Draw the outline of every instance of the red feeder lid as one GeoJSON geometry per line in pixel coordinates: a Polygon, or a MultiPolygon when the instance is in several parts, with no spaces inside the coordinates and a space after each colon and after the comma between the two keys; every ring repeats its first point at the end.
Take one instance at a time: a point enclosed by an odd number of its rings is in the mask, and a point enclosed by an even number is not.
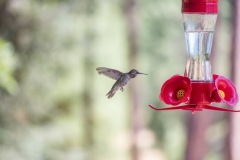
{"type": "Polygon", "coordinates": [[[182,0],[182,13],[202,13],[213,14],[218,13],[218,0],[182,0]]]}

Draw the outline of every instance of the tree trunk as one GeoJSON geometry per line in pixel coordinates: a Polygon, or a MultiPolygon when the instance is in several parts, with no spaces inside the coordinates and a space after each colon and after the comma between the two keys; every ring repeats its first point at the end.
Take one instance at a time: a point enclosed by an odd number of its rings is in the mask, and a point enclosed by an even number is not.
{"type": "MultiPolygon", "coordinates": [[[[231,77],[235,85],[238,92],[239,92],[240,84],[240,18],[239,20],[240,14],[240,9],[239,11],[240,5],[240,0],[233,0],[232,7],[232,42],[231,61],[231,77]]],[[[229,114],[229,124],[228,143],[228,160],[239,160],[240,158],[240,151],[239,153],[240,145],[240,125],[239,127],[240,118],[239,114],[237,114],[231,113],[233,114],[229,114]]],[[[238,103],[239,104],[235,107],[240,108],[240,104],[238,103]]]]}
{"type": "MultiPolygon", "coordinates": [[[[132,141],[131,152],[132,160],[137,160],[140,158],[138,157],[139,153],[137,143],[137,135],[140,129],[143,128],[143,112],[141,108],[140,103],[141,96],[139,90],[139,85],[136,80],[135,82],[129,85],[130,89],[130,101],[131,105],[130,112],[131,130],[132,138],[131,136],[132,141]]],[[[125,6],[124,10],[126,14],[126,18],[127,22],[126,23],[127,25],[128,55],[129,66],[131,70],[132,69],[136,68],[137,64],[137,54],[138,50],[137,43],[137,29],[138,31],[137,24],[136,1],[137,0],[126,0],[125,2],[125,6]]]]}
{"type": "Polygon", "coordinates": [[[93,19],[95,8],[95,0],[88,0],[85,4],[84,8],[85,16],[86,16],[85,20],[85,24],[84,51],[85,55],[84,66],[84,75],[81,76],[84,78],[84,82],[83,103],[83,111],[81,114],[83,118],[84,124],[84,145],[85,149],[88,153],[88,159],[90,160],[94,160],[95,158],[93,153],[92,153],[94,149],[94,124],[93,117],[94,117],[93,108],[92,86],[94,83],[94,74],[96,74],[96,72],[94,66],[94,51],[93,51],[95,40],[95,35],[93,27],[94,27],[93,23],[93,19]]]}
{"type": "Polygon", "coordinates": [[[186,156],[185,160],[203,160],[206,154],[207,148],[206,135],[205,137],[207,127],[208,127],[210,122],[211,112],[207,111],[204,111],[200,113],[195,113],[195,115],[188,115],[190,116],[188,120],[189,124],[188,125],[188,139],[186,151],[186,156]]]}

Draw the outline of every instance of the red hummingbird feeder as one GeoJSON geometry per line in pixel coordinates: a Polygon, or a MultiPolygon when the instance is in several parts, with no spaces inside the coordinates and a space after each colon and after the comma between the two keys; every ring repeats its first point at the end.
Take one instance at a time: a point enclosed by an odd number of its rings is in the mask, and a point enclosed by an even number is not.
{"type": "Polygon", "coordinates": [[[163,84],[159,97],[163,102],[169,105],[172,105],[172,107],[162,108],[157,108],[152,105],[148,105],[153,109],[158,110],[189,110],[193,112],[197,111],[201,111],[205,109],[229,112],[240,112],[240,110],[236,110],[219,107],[216,107],[211,105],[213,102],[218,103],[222,102],[227,104],[230,106],[235,106],[238,102],[239,98],[235,87],[232,82],[225,77],[211,73],[210,57],[215,27],[218,11],[218,0],[182,0],[182,10],[184,29],[187,52],[187,62],[185,70],[184,76],[174,75],[163,84]]]}

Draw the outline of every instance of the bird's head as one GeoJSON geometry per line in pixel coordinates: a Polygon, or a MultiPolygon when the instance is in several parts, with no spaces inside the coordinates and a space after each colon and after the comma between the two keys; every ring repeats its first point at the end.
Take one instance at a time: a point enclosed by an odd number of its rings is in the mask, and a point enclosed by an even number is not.
{"type": "Polygon", "coordinates": [[[128,75],[129,74],[131,78],[135,78],[137,75],[138,74],[142,74],[146,75],[148,74],[138,72],[137,70],[133,69],[130,71],[129,71],[128,75]]]}

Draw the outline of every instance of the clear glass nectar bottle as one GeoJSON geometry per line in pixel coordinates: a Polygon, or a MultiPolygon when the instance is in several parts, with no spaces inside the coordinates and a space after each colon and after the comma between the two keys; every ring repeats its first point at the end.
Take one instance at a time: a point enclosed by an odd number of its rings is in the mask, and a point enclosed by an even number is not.
{"type": "Polygon", "coordinates": [[[183,22],[187,54],[187,61],[185,71],[185,76],[189,77],[193,81],[207,81],[212,82],[212,76],[210,60],[210,56],[212,48],[212,45],[217,17],[217,0],[183,0],[182,7],[183,22]]]}

